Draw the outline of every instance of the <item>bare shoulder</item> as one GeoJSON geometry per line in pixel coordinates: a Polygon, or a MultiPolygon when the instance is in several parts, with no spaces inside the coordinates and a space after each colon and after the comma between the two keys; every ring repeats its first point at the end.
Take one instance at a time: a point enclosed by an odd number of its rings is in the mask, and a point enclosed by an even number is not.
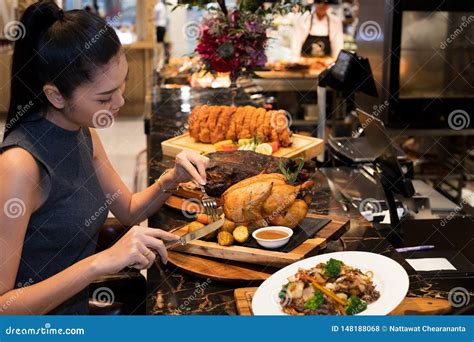
{"type": "Polygon", "coordinates": [[[0,171],[3,176],[16,177],[22,177],[27,176],[35,180],[40,181],[40,170],[38,165],[35,159],[29,152],[22,148],[18,147],[13,147],[8,149],[4,152],[0,154],[0,171]]]}
{"type": "Polygon", "coordinates": [[[28,197],[34,201],[33,206],[34,207],[41,202],[41,193],[40,180],[41,182],[40,168],[33,156],[28,152],[22,148],[18,147],[13,147],[0,154],[0,188],[1,190],[0,197],[28,197]]]}

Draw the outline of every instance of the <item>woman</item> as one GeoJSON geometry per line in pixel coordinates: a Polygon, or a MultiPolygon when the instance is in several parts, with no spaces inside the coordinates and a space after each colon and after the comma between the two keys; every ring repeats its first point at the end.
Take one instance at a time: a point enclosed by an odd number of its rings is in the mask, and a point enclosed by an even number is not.
{"type": "Polygon", "coordinates": [[[5,137],[0,149],[0,240],[0,312],[4,314],[88,314],[88,285],[99,277],[116,273],[128,266],[143,269],[150,267],[157,255],[165,263],[168,256],[162,240],[176,240],[177,236],[158,229],[134,226],[111,248],[94,255],[98,232],[110,209],[119,221],[126,225],[135,225],[157,211],[167,198],[165,190],[176,186],[178,182],[193,179],[205,185],[205,169],[209,160],[195,153],[182,153],[177,156],[175,167],[164,174],[152,186],[137,194],[130,193],[113,168],[93,127],[97,122],[97,114],[109,114],[115,117],[124,103],[123,95],[128,66],[124,53],[115,31],[97,16],[83,11],[64,12],[51,1],[43,1],[28,7],[21,20],[26,29],[26,36],[16,42],[13,59],[11,99],[5,137]]]}
{"type": "Polygon", "coordinates": [[[302,57],[331,57],[335,59],[340,51],[343,47],[343,29],[342,22],[339,18],[328,11],[331,3],[338,3],[337,1],[331,0],[315,0],[314,11],[308,13],[308,11],[296,16],[294,22],[295,34],[291,44],[294,61],[302,57]]]}

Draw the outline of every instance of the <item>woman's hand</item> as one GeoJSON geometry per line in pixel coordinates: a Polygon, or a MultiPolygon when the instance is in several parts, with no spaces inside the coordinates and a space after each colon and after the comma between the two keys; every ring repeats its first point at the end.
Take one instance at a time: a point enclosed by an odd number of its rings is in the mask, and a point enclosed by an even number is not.
{"type": "Polygon", "coordinates": [[[198,153],[193,151],[184,150],[176,156],[175,162],[175,166],[172,170],[174,174],[176,184],[177,183],[186,182],[191,180],[195,180],[198,184],[205,185],[206,183],[206,169],[209,163],[209,158],[203,156],[198,153]]]}
{"type": "Polygon", "coordinates": [[[114,274],[126,267],[132,267],[138,269],[148,269],[153,263],[158,253],[163,262],[167,263],[168,254],[165,246],[162,240],[171,241],[179,239],[177,235],[158,229],[139,226],[134,226],[117,242],[111,247],[97,255],[97,265],[102,271],[103,275],[114,274]]]}

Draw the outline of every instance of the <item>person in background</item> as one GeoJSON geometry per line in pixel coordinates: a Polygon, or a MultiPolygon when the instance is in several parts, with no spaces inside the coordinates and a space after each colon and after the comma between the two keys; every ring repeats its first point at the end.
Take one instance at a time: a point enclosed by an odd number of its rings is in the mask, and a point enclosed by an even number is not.
{"type": "Polygon", "coordinates": [[[157,41],[159,43],[163,43],[166,31],[167,21],[167,10],[165,5],[162,0],[157,0],[155,6],[153,10],[153,19],[155,24],[157,41]]]}
{"type": "Polygon", "coordinates": [[[341,19],[329,12],[330,4],[338,4],[338,0],[315,0],[314,6],[311,12],[307,11],[294,17],[294,24],[295,34],[291,44],[293,59],[297,60],[301,57],[328,57],[337,58],[338,54],[343,47],[344,42],[343,35],[343,27],[341,19]]]}
{"type": "Polygon", "coordinates": [[[156,37],[158,45],[156,54],[157,58],[157,65],[156,69],[159,70],[162,68],[165,62],[165,37],[168,18],[166,6],[162,0],[157,0],[155,6],[153,10],[153,19],[155,24],[156,30],[156,37]]]}

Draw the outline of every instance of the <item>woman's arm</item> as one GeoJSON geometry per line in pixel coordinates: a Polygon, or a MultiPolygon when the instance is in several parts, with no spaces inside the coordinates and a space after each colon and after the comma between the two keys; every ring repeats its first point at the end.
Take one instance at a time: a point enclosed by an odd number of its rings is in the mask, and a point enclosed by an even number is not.
{"type": "Polygon", "coordinates": [[[22,252],[25,235],[30,217],[40,206],[44,201],[44,197],[40,188],[40,172],[37,163],[29,153],[20,148],[12,148],[0,155],[0,310],[0,314],[10,315],[17,314],[45,314],[79,292],[100,276],[115,273],[130,265],[139,269],[151,266],[158,252],[163,262],[167,261],[166,249],[159,238],[170,240],[177,239],[174,235],[160,230],[141,227],[134,227],[112,247],[100,253],[84,259],[74,264],[56,275],[27,287],[14,289],[22,252]]]}
{"type": "Polygon", "coordinates": [[[94,157],[94,166],[100,183],[104,192],[114,199],[110,205],[110,209],[120,222],[126,225],[133,225],[141,222],[153,214],[160,208],[170,195],[164,192],[165,189],[171,189],[176,187],[178,183],[192,179],[198,180],[201,184],[205,184],[205,169],[208,163],[208,158],[203,157],[196,153],[181,152],[176,158],[176,166],[160,178],[160,181],[155,183],[144,190],[135,194],[131,193],[114,169],[107,156],[104,148],[97,133],[94,129],[90,129],[93,141],[94,157]],[[198,172],[191,163],[192,162],[197,166],[198,172]]]}

